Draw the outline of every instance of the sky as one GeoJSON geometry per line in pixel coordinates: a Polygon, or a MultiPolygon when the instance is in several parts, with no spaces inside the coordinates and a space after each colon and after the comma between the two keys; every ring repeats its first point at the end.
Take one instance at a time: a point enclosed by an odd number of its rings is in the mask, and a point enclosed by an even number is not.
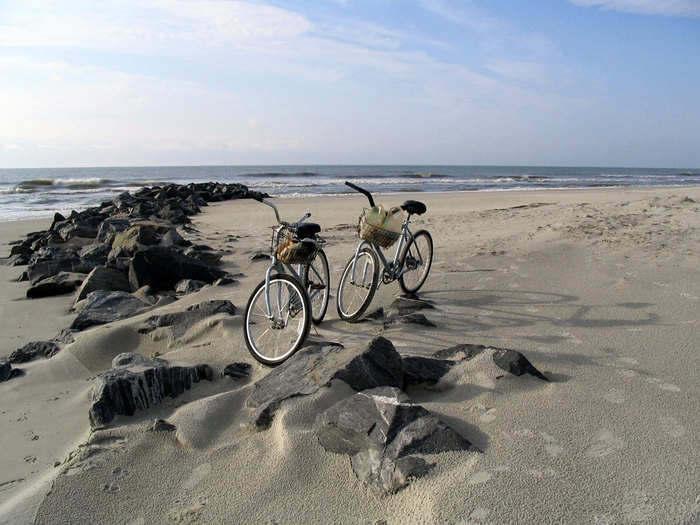
{"type": "Polygon", "coordinates": [[[284,164],[416,164],[618,166],[700,168],[700,0],[318,0],[278,1],[176,0],[60,0],[0,0],[0,168],[145,165],[284,164]]]}

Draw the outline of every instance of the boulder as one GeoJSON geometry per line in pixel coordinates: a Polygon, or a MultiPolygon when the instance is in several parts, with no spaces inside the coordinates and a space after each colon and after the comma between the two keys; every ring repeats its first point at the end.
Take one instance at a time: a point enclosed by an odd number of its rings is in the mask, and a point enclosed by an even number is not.
{"type": "Polygon", "coordinates": [[[184,295],[196,292],[206,285],[206,283],[202,281],[195,280],[189,279],[183,279],[176,284],[175,291],[176,293],[184,295]]]}
{"type": "Polygon", "coordinates": [[[104,324],[133,316],[151,306],[130,294],[122,291],[109,291],[99,290],[88,294],[85,300],[85,304],[81,311],[73,322],[71,328],[77,330],[82,330],[91,326],[104,324]]]}
{"type": "Polygon", "coordinates": [[[60,347],[53,341],[35,341],[27,344],[22,347],[15,350],[8,357],[8,361],[12,363],[22,363],[31,361],[38,357],[50,358],[60,351],[60,347]]]}
{"type": "Polygon", "coordinates": [[[126,218],[110,218],[103,221],[100,225],[96,238],[97,242],[104,243],[111,246],[113,240],[117,233],[127,230],[130,226],[132,221],[126,218]]]}
{"type": "Polygon", "coordinates": [[[148,317],[144,323],[143,327],[139,328],[138,332],[144,334],[149,333],[157,328],[166,327],[171,327],[173,338],[176,339],[181,337],[193,326],[200,321],[213,315],[224,313],[230,315],[235,315],[236,311],[235,305],[227,300],[209,300],[198,304],[192,305],[184,311],[148,317]]]}
{"type": "Polygon", "coordinates": [[[155,292],[162,290],[173,290],[177,283],[183,279],[194,279],[211,284],[217,279],[224,276],[226,272],[207,265],[198,260],[182,254],[172,248],[153,246],[136,253],[131,261],[129,268],[129,279],[132,289],[135,290],[145,285],[150,285],[155,292]]]}
{"type": "Polygon", "coordinates": [[[62,272],[87,274],[98,264],[89,259],[81,259],[75,255],[67,253],[63,253],[55,258],[30,262],[27,270],[27,274],[30,281],[34,283],[62,272]]]}
{"type": "Polygon", "coordinates": [[[422,299],[417,294],[405,294],[395,299],[383,313],[385,327],[397,322],[403,324],[416,324],[429,327],[437,326],[423,314],[417,312],[424,309],[434,309],[433,302],[422,299]]]}
{"type": "Polygon", "coordinates": [[[99,376],[95,381],[90,393],[90,402],[89,417],[92,426],[104,425],[113,420],[116,415],[133,415],[136,410],[143,410],[158,404],[167,397],[175,398],[193,385],[203,379],[212,380],[212,369],[206,364],[191,366],[171,364],[161,359],[150,359],[133,353],[121,353],[113,359],[111,370],[99,376]]]}
{"type": "Polygon", "coordinates": [[[220,264],[223,253],[213,251],[209,249],[199,249],[195,246],[193,246],[184,251],[185,255],[192,257],[207,264],[212,266],[220,264]]]}
{"type": "Polygon", "coordinates": [[[0,382],[6,381],[12,377],[12,366],[8,360],[0,360],[0,382]]]}
{"type": "Polygon", "coordinates": [[[477,344],[459,344],[454,346],[437,351],[433,355],[434,358],[443,359],[449,359],[455,361],[461,361],[474,358],[489,347],[477,344]]]}
{"type": "Polygon", "coordinates": [[[113,258],[132,254],[142,247],[158,244],[160,240],[159,230],[163,231],[166,227],[162,224],[147,222],[138,222],[121,232],[115,234],[111,247],[109,258],[113,258]]]}
{"type": "Polygon", "coordinates": [[[470,442],[423,407],[412,402],[408,396],[397,387],[382,387],[362,391],[337,403],[316,417],[315,432],[320,444],[329,452],[348,454],[351,458],[351,465],[358,478],[379,493],[393,493],[408,484],[410,478],[425,474],[432,466],[416,454],[434,454],[446,451],[465,451],[471,448],[470,442]]]}
{"type": "Polygon", "coordinates": [[[313,394],[336,379],[342,380],[357,391],[380,386],[390,386],[402,388],[404,384],[402,359],[390,341],[382,337],[376,337],[361,354],[348,349],[337,343],[322,342],[309,345],[299,351],[256,383],[252,392],[246,402],[246,406],[254,412],[249,426],[259,430],[269,428],[276,411],[284,400],[294,397],[313,394]]]}
{"type": "Polygon", "coordinates": [[[78,290],[75,301],[75,303],[87,297],[89,293],[100,290],[113,291],[129,291],[130,287],[127,275],[121,271],[103,266],[97,266],[89,273],[78,290]]]}
{"type": "Polygon", "coordinates": [[[185,239],[179,234],[175,228],[171,228],[170,230],[163,235],[160,241],[160,245],[168,247],[177,246],[183,247],[188,246],[192,244],[191,242],[185,239]]]}
{"type": "Polygon", "coordinates": [[[108,255],[111,248],[109,244],[103,243],[95,243],[84,246],[80,249],[79,254],[80,259],[90,259],[94,261],[103,265],[106,261],[108,255]]]}
{"type": "Polygon", "coordinates": [[[421,384],[434,385],[439,382],[446,373],[456,364],[454,361],[418,356],[403,357],[404,379],[406,385],[419,385],[421,384]]]}
{"type": "Polygon", "coordinates": [[[80,286],[86,276],[82,273],[60,272],[59,273],[41,280],[32,285],[26,292],[26,296],[31,299],[59,295],[67,293],[72,293],[76,288],[80,286]]]}
{"type": "Polygon", "coordinates": [[[551,381],[534,367],[524,355],[518,351],[507,349],[496,349],[492,357],[495,364],[504,370],[516,376],[520,376],[526,373],[545,381],[551,381]]]}

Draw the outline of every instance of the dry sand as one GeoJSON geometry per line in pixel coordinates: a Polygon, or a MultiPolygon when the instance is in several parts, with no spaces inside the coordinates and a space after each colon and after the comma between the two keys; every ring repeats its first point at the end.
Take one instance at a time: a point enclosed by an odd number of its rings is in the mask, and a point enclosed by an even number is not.
{"type": "MultiPolygon", "coordinates": [[[[459,343],[478,343],[519,350],[554,380],[548,384],[527,376],[506,376],[483,355],[453,370],[437,388],[408,390],[411,396],[460,431],[484,452],[439,454],[435,469],[393,496],[377,497],[355,478],[347,457],[324,452],[311,431],[314,413],[348,393],[337,385],[318,396],[286,402],[269,430],[255,434],[241,428],[241,409],[253,382],[270,370],[254,363],[252,379],[240,385],[225,377],[196,385],[183,396],[129,418],[120,417],[107,429],[89,433],[86,398],[91,378],[108,367],[112,357],[125,350],[193,363],[207,362],[220,372],[230,361],[252,361],[243,342],[240,316],[209,318],[175,341],[167,333],[137,334],[136,327],[146,315],[86,331],[54,358],[20,365],[27,375],[0,384],[0,523],[450,523],[696,523],[700,515],[699,400],[700,278],[700,188],[386,195],[377,200],[390,206],[412,196],[426,203],[429,211],[413,223],[431,231],[435,242],[435,262],[421,295],[435,302],[437,309],[426,313],[438,328],[400,325],[384,329],[380,321],[350,325],[338,320],[332,296],[326,321],[311,336],[360,348],[380,332],[402,352],[424,354],[459,343]],[[177,426],[175,434],[143,431],[156,418],[165,418],[177,426]]],[[[251,254],[268,249],[272,210],[254,201],[235,201],[211,206],[193,221],[201,234],[190,239],[233,252],[224,259],[226,269],[246,274],[237,285],[205,289],[161,309],[171,312],[208,298],[227,298],[243,310],[251,289],[264,275],[266,262],[250,262],[251,254]]],[[[50,338],[71,322],[71,296],[30,301],[23,298],[26,285],[10,282],[22,269],[0,267],[0,356],[29,341],[50,338]]],[[[309,209],[324,229],[334,286],[357,241],[354,228],[365,197],[277,199],[282,216],[295,220],[309,209]]],[[[33,229],[47,228],[48,220],[0,224],[1,255],[8,255],[6,243],[33,229]]],[[[388,305],[400,291],[396,283],[381,287],[370,308],[388,305]]]]}

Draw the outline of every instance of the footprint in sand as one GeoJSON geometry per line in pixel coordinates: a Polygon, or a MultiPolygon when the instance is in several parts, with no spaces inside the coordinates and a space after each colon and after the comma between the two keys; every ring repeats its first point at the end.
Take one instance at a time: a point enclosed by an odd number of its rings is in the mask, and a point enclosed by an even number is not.
{"type": "Polygon", "coordinates": [[[212,468],[211,463],[204,463],[195,468],[190,476],[183,485],[183,489],[188,490],[195,488],[199,485],[210,475],[212,468]]]}
{"type": "Polygon", "coordinates": [[[622,512],[628,522],[652,522],[654,515],[654,507],[650,502],[648,496],[642,491],[634,491],[626,492],[621,509],[622,512]]]}
{"type": "Polygon", "coordinates": [[[617,373],[623,377],[630,378],[635,377],[639,374],[635,371],[630,369],[619,369],[618,368],[617,373]]]}
{"type": "Polygon", "coordinates": [[[541,432],[540,435],[546,441],[545,448],[546,452],[552,457],[558,457],[563,451],[563,447],[558,443],[554,437],[545,432],[541,432]]]}
{"type": "Polygon", "coordinates": [[[623,392],[620,389],[613,388],[603,395],[603,398],[607,401],[616,404],[620,404],[624,403],[625,399],[623,392]]]}
{"type": "Polygon", "coordinates": [[[628,357],[619,357],[618,360],[620,362],[629,365],[636,365],[639,363],[636,359],[628,357]]]}
{"type": "Polygon", "coordinates": [[[480,421],[484,423],[488,423],[492,422],[496,419],[497,415],[497,410],[494,408],[492,408],[487,410],[479,417],[480,421]]]}
{"type": "Polygon", "coordinates": [[[555,470],[551,468],[547,468],[543,469],[532,469],[527,471],[535,478],[538,479],[550,477],[554,477],[556,474],[555,470]]]}
{"type": "Polygon", "coordinates": [[[594,436],[590,445],[585,449],[584,454],[590,458],[600,458],[618,452],[624,448],[626,444],[623,440],[614,436],[609,430],[603,429],[594,436]]]}
{"type": "Polygon", "coordinates": [[[509,471],[511,469],[508,467],[495,467],[488,470],[482,470],[472,474],[467,482],[468,485],[475,485],[484,483],[492,479],[492,474],[497,474],[503,472],[509,471]]]}
{"type": "Polygon", "coordinates": [[[662,390],[673,392],[681,392],[681,388],[676,385],[668,383],[663,383],[658,386],[662,390]]]}
{"type": "Polygon", "coordinates": [[[674,417],[668,416],[662,416],[660,419],[662,431],[668,435],[674,438],[679,438],[685,435],[686,431],[685,427],[678,422],[674,417]]]}
{"type": "Polygon", "coordinates": [[[486,521],[490,510],[478,507],[470,513],[466,520],[460,521],[455,525],[489,525],[492,522],[486,521]]]}

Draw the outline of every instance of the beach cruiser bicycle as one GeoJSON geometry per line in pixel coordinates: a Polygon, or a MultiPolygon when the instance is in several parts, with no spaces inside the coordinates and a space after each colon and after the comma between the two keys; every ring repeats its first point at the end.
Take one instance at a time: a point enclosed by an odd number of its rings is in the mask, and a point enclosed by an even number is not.
{"type": "Polygon", "coordinates": [[[398,231],[393,231],[372,223],[370,214],[376,215],[377,208],[370,192],[358,186],[346,181],[346,185],[368,197],[371,210],[365,209],[360,218],[358,229],[360,240],[354,255],[346,265],[339,283],[337,298],[337,310],[341,319],[350,322],[358,321],[370,304],[376,291],[381,284],[388,284],[397,279],[403,293],[415,293],[422,287],[426,280],[431,267],[433,256],[433,242],[430,233],[425,230],[418,230],[415,234],[410,231],[409,224],[412,215],[422,215],[427,209],[424,203],[413,200],[406,200],[399,208],[407,213],[398,231]],[[398,239],[398,244],[393,260],[388,261],[381,249],[391,247],[398,239]]]}
{"type": "Polygon", "coordinates": [[[318,324],[322,322],[328,306],[330,287],[330,278],[328,260],[322,247],[326,242],[317,235],[321,229],[318,224],[303,222],[312,215],[307,212],[297,223],[289,223],[281,220],[276,206],[271,202],[261,198],[256,200],[271,207],[274,211],[278,224],[272,227],[271,263],[266,272],[265,279],[258,284],[249,298],[244,315],[244,335],[246,344],[253,357],[261,363],[272,366],[280,364],[296,352],[303,344],[308,334],[311,323],[318,324]]]}

